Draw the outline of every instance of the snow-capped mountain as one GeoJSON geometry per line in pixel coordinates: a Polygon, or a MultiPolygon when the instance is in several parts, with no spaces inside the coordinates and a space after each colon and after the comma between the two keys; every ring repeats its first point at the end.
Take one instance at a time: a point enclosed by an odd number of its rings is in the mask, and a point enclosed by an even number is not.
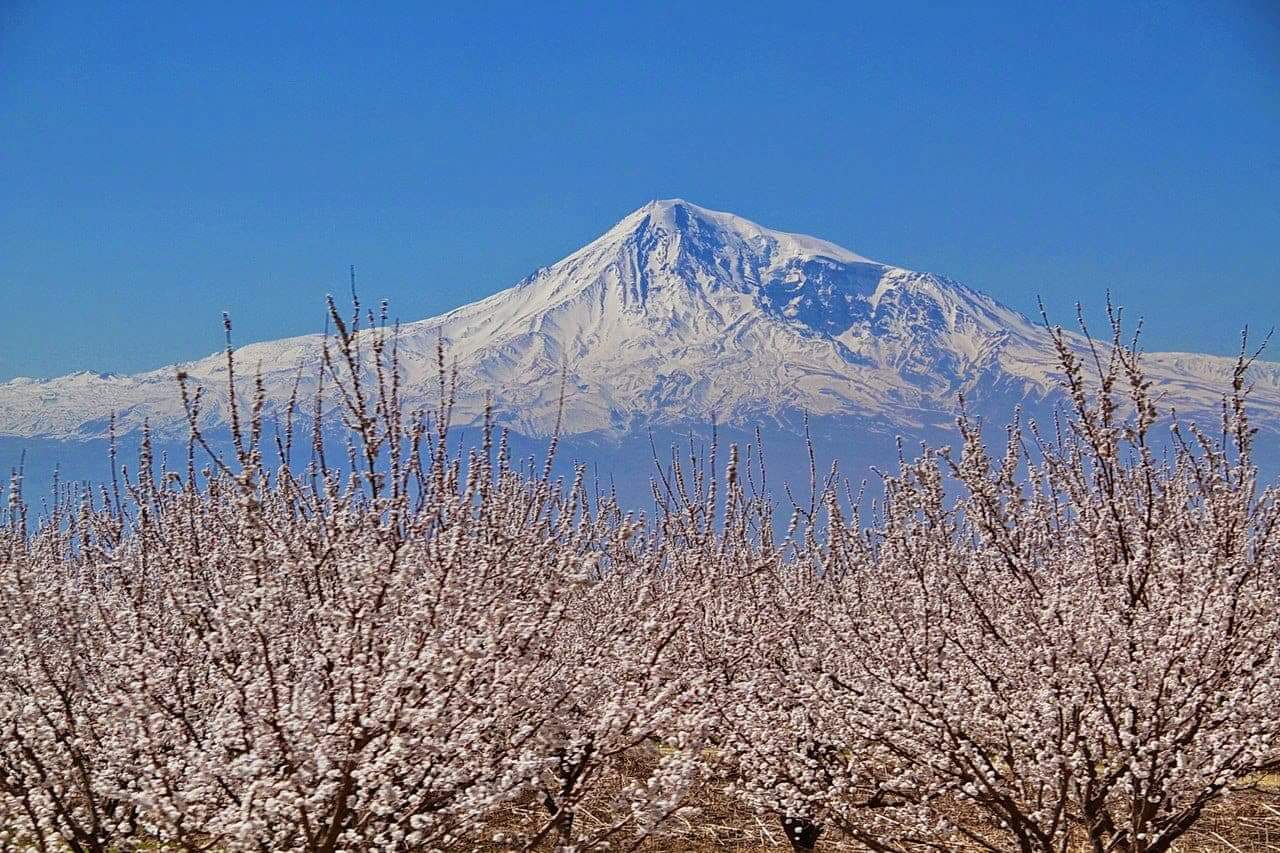
{"type": "MultiPolygon", "coordinates": [[[[563,375],[567,383],[563,433],[621,435],[640,425],[696,423],[796,425],[802,413],[821,417],[854,418],[904,430],[945,425],[954,415],[958,396],[995,405],[1047,399],[1059,388],[1047,331],[1023,315],[953,280],[878,262],[819,239],[767,229],[732,214],[711,211],[680,200],[655,201],[630,214],[594,242],[501,292],[443,315],[403,326],[399,349],[409,401],[431,404],[436,393],[435,348],[440,336],[459,369],[458,423],[478,419],[491,392],[499,421],[526,436],[546,435],[555,423],[563,375]]],[[[69,439],[101,436],[113,411],[121,431],[138,429],[146,418],[157,431],[179,436],[186,428],[174,376],[179,368],[210,389],[207,417],[216,423],[224,414],[216,403],[225,379],[225,357],[218,355],[133,376],[81,373],[50,380],[17,379],[0,385],[0,435],[69,439]]],[[[1178,411],[1212,417],[1229,382],[1233,360],[1204,355],[1159,352],[1146,358],[1152,379],[1178,411]]],[[[242,346],[236,356],[246,375],[260,365],[270,397],[284,400],[301,366],[304,382],[317,374],[322,338],[316,335],[242,346]]],[[[1253,405],[1262,425],[1280,430],[1280,364],[1264,363],[1253,368],[1253,405]]]]}

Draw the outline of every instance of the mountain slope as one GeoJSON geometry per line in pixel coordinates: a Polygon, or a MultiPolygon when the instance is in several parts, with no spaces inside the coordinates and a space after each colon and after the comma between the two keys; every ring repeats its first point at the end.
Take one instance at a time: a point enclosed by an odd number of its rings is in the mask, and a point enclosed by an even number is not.
{"type": "MultiPolygon", "coordinates": [[[[475,421],[492,392],[499,421],[528,436],[546,435],[555,424],[562,378],[566,381],[564,433],[622,435],[639,426],[705,422],[797,425],[803,414],[868,421],[904,431],[946,425],[955,414],[957,394],[1000,410],[1018,401],[1041,402],[1058,392],[1054,358],[1046,330],[996,301],[947,278],[872,261],[826,241],[767,229],[733,215],[670,199],[648,204],[575,253],[486,299],[404,327],[399,345],[408,399],[427,404],[435,398],[435,345],[441,337],[459,369],[458,422],[475,421]]],[[[82,438],[101,435],[113,410],[122,430],[138,429],[146,418],[160,433],[181,434],[185,425],[173,378],[179,367],[215,393],[225,381],[224,357],[215,356],[134,376],[78,374],[51,380],[18,380],[0,385],[0,435],[82,438]]],[[[1203,418],[1213,416],[1229,383],[1232,359],[1168,352],[1147,357],[1148,370],[1170,405],[1203,418]]],[[[304,396],[319,366],[320,335],[242,346],[236,356],[245,374],[260,365],[272,400],[285,399],[301,365],[304,396]]],[[[1263,424],[1280,430],[1280,364],[1257,364],[1253,402],[1263,424]]],[[[206,417],[213,424],[226,418],[213,392],[206,417]]]]}

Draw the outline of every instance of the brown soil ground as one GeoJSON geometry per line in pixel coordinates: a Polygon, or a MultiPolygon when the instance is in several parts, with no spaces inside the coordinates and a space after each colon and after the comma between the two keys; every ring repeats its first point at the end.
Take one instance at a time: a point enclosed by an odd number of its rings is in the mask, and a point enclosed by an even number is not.
{"type": "MultiPolygon", "coordinates": [[[[635,849],[644,853],[762,853],[790,849],[775,819],[759,816],[714,791],[705,789],[692,798],[698,811],[686,817],[676,815],[663,824],[659,832],[635,849]]],[[[1210,809],[1195,829],[1182,838],[1176,848],[1181,853],[1280,853],[1280,777],[1264,779],[1254,787],[1233,792],[1210,809]]],[[[502,823],[511,828],[535,826],[547,816],[539,804],[531,802],[511,809],[502,823]]],[[[816,853],[850,853],[869,849],[834,832],[825,832],[818,844],[816,853]]],[[[577,828],[585,835],[608,826],[607,815],[594,812],[588,803],[576,818],[577,828]]],[[[627,850],[631,841],[620,834],[612,849],[627,850]]],[[[956,853],[967,853],[968,847],[954,846],[956,853]]],[[[552,851],[555,845],[547,842],[540,849],[552,851]]],[[[510,849],[495,844],[491,850],[510,849]]],[[[1082,843],[1080,852],[1088,851],[1082,843]]]]}

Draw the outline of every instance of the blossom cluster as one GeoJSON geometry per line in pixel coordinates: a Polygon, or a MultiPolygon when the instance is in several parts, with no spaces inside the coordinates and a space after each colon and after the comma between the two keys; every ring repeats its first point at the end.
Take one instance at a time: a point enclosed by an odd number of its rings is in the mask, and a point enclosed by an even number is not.
{"type": "Polygon", "coordinates": [[[1230,789],[1280,765],[1280,501],[1257,481],[1245,404],[1245,357],[1227,394],[1220,438],[1176,423],[1166,446],[1153,437],[1165,422],[1147,392],[1137,351],[1113,341],[1089,375],[1064,343],[1059,352],[1071,407],[1050,433],[1014,422],[995,456],[975,423],[961,419],[959,446],[905,458],[869,511],[831,475],[780,525],[765,494],[757,448],[670,461],[655,476],[656,518],[631,513],[577,476],[513,461],[502,436],[486,427],[482,448],[460,455],[448,443],[450,377],[440,354],[441,408],[429,414],[401,410],[393,332],[345,321],[337,314],[325,378],[345,411],[347,460],[338,465],[318,424],[305,463],[293,462],[293,400],[270,462],[261,385],[243,401],[227,350],[234,452],[219,458],[201,431],[200,392],[182,388],[193,432],[186,470],[173,470],[144,446],[136,469],[99,491],[61,491],[33,521],[15,479],[0,528],[0,848],[45,850],[337,850],[630,849],[650,836],[694,825],[709,790],[769,817],[796,850],[810,850],[835,833],[878,850],[973,848],[997,851],[1167,851],[1230,789]]]}

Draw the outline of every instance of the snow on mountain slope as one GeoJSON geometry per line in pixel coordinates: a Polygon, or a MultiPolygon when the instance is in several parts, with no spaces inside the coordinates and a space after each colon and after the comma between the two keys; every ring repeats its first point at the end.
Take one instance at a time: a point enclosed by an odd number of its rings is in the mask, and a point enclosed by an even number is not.
{"type": "MultiPolygon", "coordinates": [[[[545,435],[555,424],[562,374],[566,382],[564,432],[621,434],[639,425],[697,422],[797,424],[801,414],[869,418],[903,429],[944,425],[953,417],[958,393],[980,402],[1040,401],[1057,392],[1055,361],[1046,330],[1017,312],[950,279],[884,264],[815,238],[769,230],[736,216],[669,199],[648,204],[575,253],[486,299],[404,327],[399,346],[408,398],[429,405],[436,391],[434,349],[440,336],[459,369],[458,422],[475,421],[491,391],[500,421],[528,436],[545,435]]],[[[218,393],[225,384],[225,357],[218,355],[129,377],[80,373],[52,380],[19,379],[0,385],[0,435],[80,438],[101,435],[113,410],[122,430],[138,429],[146,418],[161,433],[181,434],[185,424],[173,377],[179,367],[210,389],[206,421],[225,419],[218,393]]],[[[1150,354],[1146,364],[1169,405],[1204,418],[1217,410],[1234,361],[1202,354],[1150,354]]],[[[243,346],[236,355],[245,376],[261,365],[271,399],[284,400],[301,365],[305,397],[318,370],[321,337],[317,335],[243,346]]],[[[1254,408],[1271,427],[1280,429],[1280,364],[1255,366],[1254,408]]]]}

